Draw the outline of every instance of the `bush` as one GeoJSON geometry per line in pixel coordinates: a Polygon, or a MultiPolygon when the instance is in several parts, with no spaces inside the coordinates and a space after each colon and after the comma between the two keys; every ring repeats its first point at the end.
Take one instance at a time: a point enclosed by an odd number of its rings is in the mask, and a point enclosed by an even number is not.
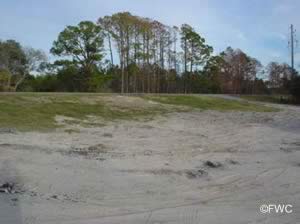
{"type": "Polygon", "coordinates": [[[0,91],[9,91],[10,88],[9,84],[10,74],[8,71],[4,70],[0,70],[0,91]]]}
{"type": "Polygon", "coordinates": [[[298,103],[300,103],[300,76],[296,75],[298,76],[296,76],[291,80],[290,91],[291,95],[293,96],[298,103]]]}
{"type": "Polygon", "coordinates": [[[99,73],[93,73],[91,78],[89,80],[88,87],[88,91],[91,92],[111,92],[111,91],[108,86],[109,85],[111,80],[112,80],[112,76],[110,75],[103,74],[99,73]]]}

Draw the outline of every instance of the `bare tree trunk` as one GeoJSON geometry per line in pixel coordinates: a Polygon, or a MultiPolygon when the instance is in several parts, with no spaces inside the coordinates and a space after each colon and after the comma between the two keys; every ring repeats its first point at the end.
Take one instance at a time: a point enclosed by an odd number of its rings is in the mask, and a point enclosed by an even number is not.
{"type": "Polygon", "coordinates": [[[112,49],[111,41],[110,34],[108,34],[109,48],[110,52],[111,62],[112,66],[114,66],[113,56],[112,49]]]}
{"type": "Polygon", "coordinates": [[[185,37],[184,42],[184,72],[187,73],[187,41],[185,37]]]}
{"type": "Polygon", "coordinates": [[[151,80],[149,70],[150,65],[149,61],[150,57],[149,59],[150,55],[149,48],[149,40],[150,42],[149,38],[150,40],[149,31],[147,34],[147,38],[146,42],[147,46],[146,49],[147,47],[147,71],[148,75],[147,73],[148,77],[148,93],[150,93],[150,87],[151,83],[150,82],[151,80]]]}
{"type": "Polygon", "coordinates": [[[11,87],[11,79],[12,77],[10,73],[8,78],[7,85],[7,91],[9,91],[11,87]]]}
{"type": "Polygon", "coordinates": [[[122,79],[121,88],[121,93],[124,94],[124,57],[122,52],[121,55],[121,63],[120,61],[121,65],[121,74],[122,78],[120,79],[122,79]]]}
{"type": "Polygon", "coordinates": [[[21,83],[25,80],[26,76],[25,74],[23,75],[22,76],[16,83],[13,89],[15,93],[17,90],[17,89],[21,83]]]}
{"type": "Polygon", "coordinates": [[[187,74],[187,40],[185,36],[184,43],[184,92],[186,95],[187,91],[186,83],[187,79],[186,81],[187,78],[186,76],[187,74]]]}
{"type": "Polygon", "coordinates": [[[129,86],[130,82],[129,77],[129,68],[130,52],[130,43],[129,30],[127,27],[126,42],[126,68],[127,66],[126,73],[126,91],[128,94],[129,90],[129,86]]]}

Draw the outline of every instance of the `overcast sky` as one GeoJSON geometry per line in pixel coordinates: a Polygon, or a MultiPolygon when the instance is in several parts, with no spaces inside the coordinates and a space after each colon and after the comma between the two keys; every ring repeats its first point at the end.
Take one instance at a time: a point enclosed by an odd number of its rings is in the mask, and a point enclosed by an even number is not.
{"type": "MultiPolygon", "coordinates": [[[[214,47],[216,54],[223,50],[228,46],[241,49],[251,56],[256,58],[266,65],[269,61],[290,62],[288,45],[289,26],[292,22],[297,30],[300,26],[300,0],[228,0],[224,1],[216,0],[0,0],[0,39],[15,39],[24,45],[42,49],[48,53],[53,41],[57,38],[58,33],[63,30],[66,25],[74,25],[83,20],[90,20],[95,21],[100,17],[122,11],[129,11],[133,14],[147,17],[158,20],[168,25],[174,25],[179,26],[183,23],[187,23],[193,26],[201,35],[205,37],[208,43],[214,47]]],[[[300,62],[300,53],[296,53],[296,64],[298,69],[300,62]]]]}

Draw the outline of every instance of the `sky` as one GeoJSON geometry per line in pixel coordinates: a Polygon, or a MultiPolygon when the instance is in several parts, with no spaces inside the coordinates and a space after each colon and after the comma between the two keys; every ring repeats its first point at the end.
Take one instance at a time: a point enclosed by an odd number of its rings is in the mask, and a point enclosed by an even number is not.
{"type": "MultiPolygon", "coordinates": [[[[61,31],[68,25],[75,25],[84,20],[96,21],[100,17],[123,11],[128,11],[135,15],[152,18],[165,24],[179,26],[184,23],[190,24],[214,48],[216,54],[222,51],[228,46],[241,49],[249,55],[258,59],[265,65],[271,61],[290,63],[288,43],[289,39],[289,27],[292,22],[296,29],[300,27],[299,0],[228,0],[224,1],[216,0],[42,0],[0,0],[0,40],[13,39],[19,41],[22,45],[44,50],[48,55],[53,42],[61,31]]],[[[296,48],[295,57],[296,68],[300,69],[300,50],[296,48]]]]}

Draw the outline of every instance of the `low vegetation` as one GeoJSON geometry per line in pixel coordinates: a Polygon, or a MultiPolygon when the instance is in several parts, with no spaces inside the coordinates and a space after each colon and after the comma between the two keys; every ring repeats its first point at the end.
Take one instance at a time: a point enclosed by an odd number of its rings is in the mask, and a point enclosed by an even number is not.
{"type": "Polygon", "coordinates": [[[107,102],[104,94],[35,94],[31,93],[27,94],[21,93],[23,94],[4,94],[0,95],[0,128],[15,128],[19,130],[50,130],[61,126],[55,119],[57,115],[74,119],[68,120],[64,123],[73,124],[85,120],[87,121],[81,124],[85,125],[95,125],[96,121],[88,121],[91,116],[98,117],[106,121],[110,121],[118,119],[129,119],[148,118],[158,114],[164,112],[164,108],[159,108],[155,106],[145,108],[136,106],[128,107],[124,106],[121,104],[112,105],[107,102]]]}
{"type": "Polygon", "coordinates": [[[241,98],[246,100],[253,101],[265,102],[279,104],[291,104],[296,105],[300,104],[300,102],[297,97],[295,97],[291,95],[242,95],[241,98]]]}
{"type": "Polygon", "coordinates": [[[118,120],[136,120],[142,118],[148,118],[173,111],[182,111],[182,107],[176,106],[187,106],[191,108],[206,109],[224,111],[236,110],[239,111],[250,111],[269,112],[276,109],[255,104],[204,96],[196,96],[172,95],[135,97],[133,96],[122,96],[110,94],[79,94],[53,93],[49,94],[43,93],[22,93],[18,94],[0,94],[0,128],[15,128],[22,131],[37,130],[49,130],[60,127],[64,124],[79,124],[85,126],[103,125],[103,122],[118,120]],[[62,124],[55,119],[59,116],[67,118],[62,124]],[[165,104],[174,105],[173,108],[165,104]],[[151,101],[158,102],[154,105],[151,101]],[[96,119],[103,121],[102,123],[96,119]]]}
{"type": "Polygon", "coordinates": [[[222,98],[203,96],[196,96],[174,95],[172,96],[155,96],[145,97],[147,98],[160,103],[176,105],[185,106],[206,110],[230,111],[245,111],[266,112],[271,112],[278,111],[274,108],[255,104],[251,103],[234,100],[220,99],[222,98]]]}

